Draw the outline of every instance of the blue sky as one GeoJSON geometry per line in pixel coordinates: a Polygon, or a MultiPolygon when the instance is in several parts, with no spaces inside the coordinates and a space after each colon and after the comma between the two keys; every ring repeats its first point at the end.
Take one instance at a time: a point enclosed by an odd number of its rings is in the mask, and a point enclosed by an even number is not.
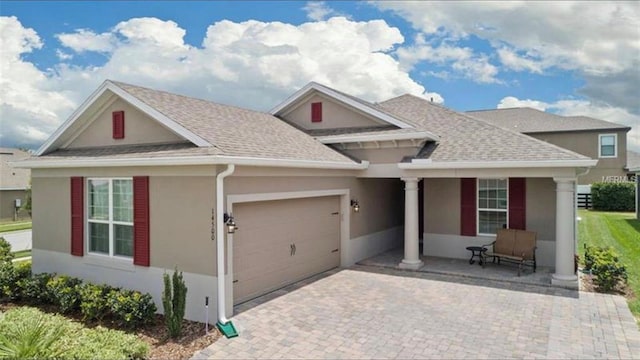
{"type": "Polygon", "coordinates": [[[586,115],[633,126],[628,139],[632,148],[640,150],[640,102],[637,94],[640,81],[640,5],[636,2],[481,3],[477,2],[273,2],[265,1],[243,2],[118,2],[4,1],[0,4],[2,51],[0,55],[0,114],[2,122],[0,145],[37,148],[104,79],[108,78],[266,111],[312,79],[373,102],[406,93],[426,96],[458,111],[503,107],[528,106],[565,115],[586,115]]]}

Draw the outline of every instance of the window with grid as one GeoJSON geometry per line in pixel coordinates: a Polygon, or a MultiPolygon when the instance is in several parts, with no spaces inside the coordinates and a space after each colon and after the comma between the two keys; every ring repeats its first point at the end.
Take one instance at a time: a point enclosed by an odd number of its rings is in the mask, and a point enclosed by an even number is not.
{"type": "Polygon", "coordinates": [[[478,179],[478,234],[493,235],[497,233],[497,230],[507,226],[508,216],[508,195],[507,193],[508,183],[507,179],[478,179]]]}
{"type": "Polygon", "coordinates": [[[616,134],[604,134],[599,136],[599,142],[600,148],[599,153],[599,157],[616,157],[616,134]]]}
{"type": "Polygon", "coordinates": [[[87,180],[88,204],[87,218],[88,226],[88,246],[89,252],[112,256],[133,257],[133,193],[132,178],[117,179],[91,179],[87,180]]]}

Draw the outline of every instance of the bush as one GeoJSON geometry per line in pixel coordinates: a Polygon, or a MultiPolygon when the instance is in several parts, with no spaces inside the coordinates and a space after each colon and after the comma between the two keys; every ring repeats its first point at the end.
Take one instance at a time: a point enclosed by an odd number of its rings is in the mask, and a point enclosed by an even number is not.
{"type": "Polygon", "coordinates": [[[612,248],[608,247],[607,248],[588,246],[585,245],[585,269],[590,270],[593,275],[595,275],[594,282],[597,286],[599,291],[604,292],[610,292],[621,282],[627,283],[627,272],[625,267],[619,262],[619,258],[612,248]]]}
{"type": "Polygon", "coordinates": [[[53,303],[52,297],[48,290],[47,285],[49,281],[53,278],[53,275],[48,273],[42,273],[21,279],[17,284],[20,291],[20,298],[32,304],[38,304],[53,303]]]}
{"type": "MultiPolygon", "coordinates": [[[[63,335],[58,341],[54,341],[47,346],[35,346],[37,353],[21,356],[15,353],[1,353],[0,358],[47,358],[70,359],[138,359],[145,358],[149,350],[148,345],[133,335],[122,331],[106,329],[99,326],[91,329],[83,327],[80,323],[74,322],[59,315],[46,314],[35,308],[22,307],[9,310],[0,319],[0,336],[4,335],[5,337],[16,332],[16,328],[25,323],[32,322],[37,318],[45,325],[38,326],[46,332],[60,331],[63,335]]],[[[12,337],[12,345],[17,341],[12,337]]],[[[45,343],[39,340],[39,344],[45,343]]],[[[0,340],[0,344],[4,341],[0,340]]]]}
{"type": "Polygon", "coordinates": [[[47,284],[47,291],[51,296],[53,304],[58,306],[61,313],[68,313],[80,309],[80,302],[79,285],[83,282],[79,279],[63,275],[61,275],[50,279],[47,284]]]}
{"type": "Polygon", "coordinates": [[[167,273],[163,274],[164,286],[164,290],[162,300],[164,311],[165,321],[169,334],[173,339],[181,335],[182,325],[182,321],[184,317],[185,310],[187,289],[183,279],[182,272],[178,272],[177,268],[176,268],[171,279],[167,273]]]}
{"type": "Polygon", "coordinates": [[[14,258],[14,256],[11,251],[11,244],[2,237],[0,237],[0,265],[6,264],[11,265],[12,261],[14,258]]]}
{"type": "MultiPolygon", "coordinates": [[[[57,358],[64,352],[62,348],[60,340],[64,333],[62,327],[50,326],[46,320],[45,315],[36,311],[31,311],[30,316],[19,317],[20,320],[6,326],[1,327],[0,336],[0,358],[23,359],[34,359],[57,358]]],[[[0,319],[0,323],[13,320],[11,316],[5,315],[0,319]]]]}
{"type": "Polygon", "coordinates": [[[108,296],[112,291],[116,291],[118,290],[107,285],[95,285],[90,283],[79,285],[80,305],[80,309],[85,320],[95,320],[102,321],[103,318],[110,313],[108,302],[108,296]]]}
{"type": "Polygon", "coordinates": [[[635,211],[635,184],[630,182],[610,183],[599,182],[592,184],[591,191],[594,210],[611,211],[635,211]]]}
{"type": "Polygon", "coordinates": [[[157,309],[150,294],[143,294],[137,291],[127,290],[112,290],[107,297],[108,306],[111,312],[120,325],[126,328],[131,329],[139,327],[148,323],[154,318],[157,309]]]}
{"type": "Polygon", "coordinates": [[[31,276],[31,262],[29,261],[14,264],[6,264],[0,265],[0,298],[7,300],[17,300],[21,298],[21,290],[20,283],[31,276]]]}

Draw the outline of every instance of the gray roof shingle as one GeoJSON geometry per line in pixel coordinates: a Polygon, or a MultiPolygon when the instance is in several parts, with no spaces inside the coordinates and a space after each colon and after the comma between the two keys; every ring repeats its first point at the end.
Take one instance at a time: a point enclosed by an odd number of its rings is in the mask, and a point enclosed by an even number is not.
{"type": "Polygon", "coordinates": [[[501,127],[523,133],[556,132],[561,132],[587,130],[604,130],[617,129],[622,130],[631,128],[626,126],[597,119],[584,116],[562,116],[531,108],[509,108],[503,109],[468,111],[467,114],[484,120],[501,127]]]}
{"type": "Polygon", "coordinates": [[[144,103],[152,107],[188,130],[204,139],[219,150],[219,155],[273,159],[324,161],[354,163],[351,159],[325,146],[303,132],[289,125],[277,118],[267,113],[255,111],[215,103],[208,101],[113,81],[111,82],[144,103]]]}
{"type": "Polygon", "coordinates": [[[590,158],[565,149],[516,132],[507,130],[463,113],[459,113],[421,98],[407,94],[382,102],[376,105],[387,111],[409,121],[418,128],[430,131],[440,136],[439,142],[428,158],[435,162],[499,161],[537,161],[560,160],[586,160],[590,158]]]}
{"type": "Polygon", "coordinates": [[[18,149],[10,148],[0,148],[0,189],[24,189],[30,187],[30,169],[15,168],[9,164],[12,162],[28,159],[31,155],[28,153],[18,149]]]}
{"type": "Polygon", "coordinates": [[[640,169],[640,153],[629,150],[627,152],[627,162],[626,169],[640,169]]]}

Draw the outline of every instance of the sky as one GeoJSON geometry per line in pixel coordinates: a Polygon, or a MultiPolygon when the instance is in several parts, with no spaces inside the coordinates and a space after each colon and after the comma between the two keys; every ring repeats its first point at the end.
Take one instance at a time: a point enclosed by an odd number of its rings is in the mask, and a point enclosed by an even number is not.
{"type": "Polygon", "coordinates": [[[328,1],[311,2],[295,1],[191,1],[99,1],[0,1],[0,146],[37,149],[104,80],[110,79],[263,111],[267,111],[312,80],[373,102],[408,93],[431,99],[457,111],[527,106],[562,115],[585,115],[633,127],[628,136],[629,149],[640,151],[640,2],[609,1],[510,2],[328,1]]]}

